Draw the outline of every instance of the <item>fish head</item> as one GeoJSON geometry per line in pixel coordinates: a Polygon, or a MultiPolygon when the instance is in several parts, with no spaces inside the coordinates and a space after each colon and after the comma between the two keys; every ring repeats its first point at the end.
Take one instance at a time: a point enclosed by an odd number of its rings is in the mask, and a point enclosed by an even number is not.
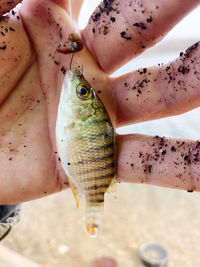
{"type": "Polygon", "coordinates": [[[83,75],[79,69],[77,68],[78,69],[73,69],[67,72],[67,74],[63,83],[62,95],[61,97],[62,103],[61,103],[64,113],[74,119],[79,120],[85,120],[89,117],[93,115],[95,112],[95,107],[94,103],[98,102],[98,99],[94,91],[91,86],[85,79],[83,75]]]}

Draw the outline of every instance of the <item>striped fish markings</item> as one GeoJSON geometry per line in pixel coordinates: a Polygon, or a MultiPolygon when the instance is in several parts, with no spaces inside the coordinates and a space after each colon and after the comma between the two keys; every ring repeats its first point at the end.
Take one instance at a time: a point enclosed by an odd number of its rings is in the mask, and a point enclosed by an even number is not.
{"type": "Polygon", "coordinates": [[[78,208],[80,197],[83,196],[86,201],[86,224],[88,232],[92,236],[97,236],[98,230],[101,223],[101,219],[104,202],[104,195],[110,186],[115,183],[115,141],[114,130],[108,115],[103,104],[82,74],[79,69],[70,69],[64,80],[59,103],[56,128],[56,136],[58,153],[62,166],[68,177],[70,185],[76,200],[78,208]]]}

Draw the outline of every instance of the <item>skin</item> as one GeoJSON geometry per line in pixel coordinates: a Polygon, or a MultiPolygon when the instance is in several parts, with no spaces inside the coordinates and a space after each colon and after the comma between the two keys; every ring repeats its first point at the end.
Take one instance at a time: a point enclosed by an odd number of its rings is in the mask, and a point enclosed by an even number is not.
{"type": "Polygon", "coordinates": [[[117,267],[117,264],[115,260],[111,258],[102,257],[104,258],[97,259],[92,262],[92,267],[117,267]]]}
{"type": "MultiPolygon", "coordinates": [[[[69,67],[70,55],[64,55],[57,52],[57,47],[69,44],[68,37],[73,32],[68,14],[69,7],[66,0],[25,0],[14,11],[1,18],[0,23],[3,28],[0,40],[0,62],[2,67],[0,71],[0,179],[1,183],[0,192],[0,204],[10,204],[37,198],[60,191],[68,185],[67,178],[59,163],[56,155],[55,130],[57,111],[61,87],[65,72],[69,67]]],[[[112,3],[120,2],[117,8],[120,12],[113,11],[107,16],[103,12],[98,21],[94,21],[95,12],[85,30],[81,33],[85,48],[74,56],[73,67],[84,65],[84,76],[92,85],[103,101],[115,126],[120,126],[164,117],[183,113],[199,106],[200,98],[200,44],[190,51],[188,56],[183,55],[173,62],[164,66],[148,68],[146,72],[142,70],[135,71],[113,80],[107,75],[160,40],[170,29],[199,4],[199,0],[170,0],[166,2],[162,0],[142,0],[142,7],[132,1],[132,7],[123,4],[124,0],[119,0],[112,3]],[[110,21],[110,16],[115,17],[115,22],[110,21]],[[131,37],[128,41],[125,37],[131,37]],[[106,45],[106,49],[101,48],[106,45]]],[[[200,191],[199,177],[200,173],[200,147],[198,141],[186,140],[162,139],[157,137],[138,135],[117,136],[118,156],[117,179],[121,182],[145,183],[183,189],[200,191]]],[[[73,17],[76,22],[83,1],[79,0],[72,0],[73,17]]],[[[5,0],[0,0],[0,15],[2,15],[20,1],[14,1],[10,7],[5,0]]]]}

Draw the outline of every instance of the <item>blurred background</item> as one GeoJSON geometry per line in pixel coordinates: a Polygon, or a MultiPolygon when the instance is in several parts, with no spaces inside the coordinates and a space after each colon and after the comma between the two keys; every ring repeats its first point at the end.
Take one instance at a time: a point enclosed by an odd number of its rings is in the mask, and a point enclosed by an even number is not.
{"type": "MultiPolygon", "coordinates": [[[[140,267],[144,266],[140,261],[138,255],[138,249],[143,243],[152,241],[160,243],[166,247],[170,256],[168,267],[183,266],[183,267],[200,266],[200,193],[189,193],[179,190],[161,188],[147,185],[127,184],[118,184],[117,189],[117,201],[113,200],[110,195],[106,195],[105,208],[102,230],[98,239],[91,239],[86,232],[84,218],[85,213],[83,202],[77,210],[71,190],[67,190],[58,194],[24,204],[21,221],[16,225],[10,234],[2,243],[7,247],[21,254],[42,266],[47,267],[89,267],[94,259],[105,256],[114,258],[117,262],[119,267],[140,267]]],[[[200,39],[200,31],[198,25],[200,26],[200,8],[197,8],[185,18],[159,43],[115,72],[111,76],[117,76],[136,69],[170,61],[177,57],[179,53],[200,39]]],[[[117,130],[119,134],[132,133],[139,133],[172,137],[196,139],[200,138],[200,128],[198,123],[200,115],[200,109],[196,109],[183,115],[124,127],[117,130]]],[[[94,0],[85,0],[79,21],[79,27],[84,28],[91,13],[100,1],[94,0]]]]}

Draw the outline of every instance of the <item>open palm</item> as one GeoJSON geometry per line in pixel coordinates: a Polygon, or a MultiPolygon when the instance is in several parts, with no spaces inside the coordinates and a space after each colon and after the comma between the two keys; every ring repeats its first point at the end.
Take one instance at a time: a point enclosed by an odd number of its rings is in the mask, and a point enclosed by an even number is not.
{"type": "MultiPolygon", "coordinates": [[[[67,185],[67,177],[60,166],[56,156],[55,127],[59,97],[62,83],[65,73],[69,66],[70,55],[63,55],[57,52],[57,47],[69,44],[69,34],[73,32],[69,15],[68,3],[63,0],[25,0],[16,9],[10,10],[16,5],[18,1],[9,2],[1,0],[0,15],[8,11],[0,20],[0,149],[1,162],[0,167],[0,204],[6,204],[15,203],[40,197],[60,190],[67,185]]],[[[82,33],[85,48],[74,56],[73,67],[83,65],[85,78],[90,82],[105,104],[114,124],[120,126],[136,122],[149,120],[182,113],[199,105],[200,91],[200,67],[199,63],[200,49],[198,43],[194,45],[184,54],[173,63],[160,67],[145,68],[115,79],[109,78],[108,74],[115,70],[120,66],[160,40],[181,18],[198,5],[198,0],[187,1],[171,0],[167,2],[160,0],[139,2],[135,1],[114,1],[104,1],[92,16],[86,28],[82,33]]],[[[118,179],[122,181],[151,183],[166,186],[177,187],[190,190],[199,190],[200,186],[196,178],[200,172],[198,163],[200,146],[199,142],[186,140],[180,142],[176,140],[156,137],[134,135],[118,136],[118,179]],[[162,180],[159,179],[162,171],[162,180]]],[[[74,18],[76,22],[83,0],[73,0],[72,5],[74,18]]]]}

